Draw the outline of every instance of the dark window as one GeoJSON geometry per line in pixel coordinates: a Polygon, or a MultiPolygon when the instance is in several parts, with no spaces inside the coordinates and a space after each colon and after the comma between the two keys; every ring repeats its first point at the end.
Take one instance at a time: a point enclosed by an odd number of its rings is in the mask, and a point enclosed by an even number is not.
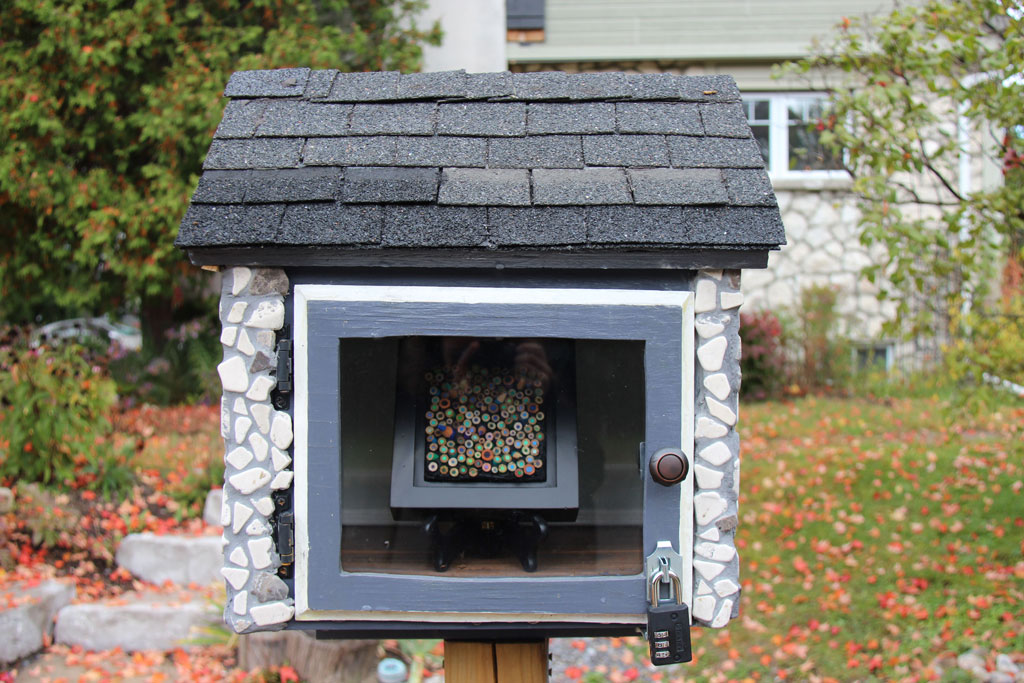
{"type": "Polygon", "coordinates": [[[507,0],[506,6],[507,22],[507,30],[544,30],[545,13],[544,0],[507,0]]]}

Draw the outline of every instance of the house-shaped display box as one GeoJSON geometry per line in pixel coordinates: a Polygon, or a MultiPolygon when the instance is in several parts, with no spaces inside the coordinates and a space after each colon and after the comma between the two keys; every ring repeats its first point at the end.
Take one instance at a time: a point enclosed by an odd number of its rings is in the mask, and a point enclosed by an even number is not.
{"type": "Polygon", "coordinates": [[[765,267],[769,251],[785,243],[780,214],[732,78],[721,76],[593,74],[346,73],[290,69],[235,73],[226,87],[227,106],[176,241],[194,263],[222,271],[222,432],[227,444],[224,507],[226,619],[238,633],[290,627],[339,636],[508,635],[632,634],[645,623],[654,579],[656,599],[687,604],[694,623],[722,627],[736,614],[740,588],[734,538],[737,523],[740,270],[765,267]]]}

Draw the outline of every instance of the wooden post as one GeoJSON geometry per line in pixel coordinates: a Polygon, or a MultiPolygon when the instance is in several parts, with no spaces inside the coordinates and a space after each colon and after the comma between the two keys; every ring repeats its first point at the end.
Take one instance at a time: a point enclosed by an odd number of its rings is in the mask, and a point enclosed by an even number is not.
{"type": "Polygon", "coordinates": [[[546,640],[510,643],[449,641],[444,642],[444,657],[445,679],[447,683],[546,683],[548,679],[548,644],[546,640]]]}

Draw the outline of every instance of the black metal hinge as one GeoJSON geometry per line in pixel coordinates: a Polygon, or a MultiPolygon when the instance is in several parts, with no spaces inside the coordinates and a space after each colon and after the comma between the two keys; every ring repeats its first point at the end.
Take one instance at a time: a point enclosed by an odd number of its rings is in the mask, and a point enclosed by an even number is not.
{"type": "Polygon", "coordinates": [[[276,385],[272,395],[272,401],[275,408],[279,410],[286,410],[289,405],[289,396],[293,391],[292,370],[292,342],[290,338],[284,337],[279,340],[276,351],[276,385]]]}
{"type": "Polygon", "coordinates": [[[273,520],[274,535],[276,548],[282,564],[278,571],[279,575],[289,579],[292,575],[292,568],[294,561],[294,513],[292,507],[292,499],[289,491],[278,491],[273,494],[275,512],[273,520]]]}

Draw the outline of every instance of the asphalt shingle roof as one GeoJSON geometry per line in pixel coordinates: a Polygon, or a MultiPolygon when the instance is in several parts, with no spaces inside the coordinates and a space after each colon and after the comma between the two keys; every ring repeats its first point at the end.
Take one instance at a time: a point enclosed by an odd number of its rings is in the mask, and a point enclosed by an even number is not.
{"type": "Polygon", "coordinates": [[[176,244],[185,249],[263,246],[323,246],[388,249],[462,248],[469,249],[558,248],[580,250],[603,248],[768,250],[785,243],[780,215],[759,151],[748,127],[734,80],[725,76],[682,77],[669,74],[463,73],[341,73],[334,70],[285,69],[234,73],[224,93],[230,99],[207,154],[203,173],[182,224],[176,244]]]}

